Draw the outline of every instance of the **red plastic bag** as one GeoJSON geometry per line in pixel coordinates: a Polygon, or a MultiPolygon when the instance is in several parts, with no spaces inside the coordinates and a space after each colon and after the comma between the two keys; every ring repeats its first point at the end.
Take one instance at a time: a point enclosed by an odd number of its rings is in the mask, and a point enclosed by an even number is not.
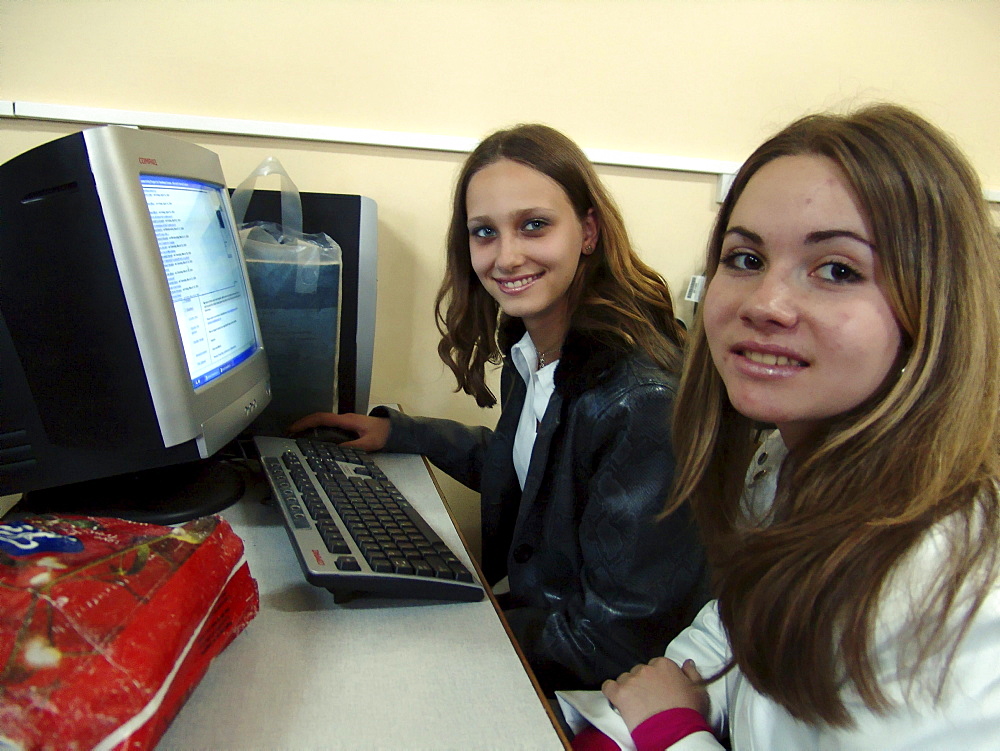
{"type": "Polygon", "coordinates": [[[107,518],[69,517],[36,517],[0,525],[0,747],[35,749],[146,749],[154,746],[215,657],[238,635],[259,610],[258,592],[243,555],[243,543],[221,517],[208,517],[171,528],[107,518]]]}

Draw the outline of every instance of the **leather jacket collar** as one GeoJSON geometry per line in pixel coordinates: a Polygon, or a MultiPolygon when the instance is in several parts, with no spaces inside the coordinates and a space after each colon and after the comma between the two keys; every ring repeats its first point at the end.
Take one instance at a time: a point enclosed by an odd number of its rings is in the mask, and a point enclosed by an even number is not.
{"type": "MultiPolygon", "coordinates": [[[[567,399],[576,397],[604,381],[608,373],[628,350],[622,341],[613,338],[571,328],[563,344],[561,356],[554,377],[556,393],[567,399]]],[[[497,341],[504,358],[509,358],[512,346],[522,337],[526,329],[521,319],[504,317],[498,328],[497,341]]]]}

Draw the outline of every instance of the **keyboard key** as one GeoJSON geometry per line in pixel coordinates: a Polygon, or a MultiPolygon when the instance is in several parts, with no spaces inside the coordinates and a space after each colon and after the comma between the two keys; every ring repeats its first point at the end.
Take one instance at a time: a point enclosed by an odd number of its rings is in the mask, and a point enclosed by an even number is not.
{"type": "Polygon", "coordinates": [[[336,563],[337,568],[343,571],[360,571],[361,567],[356,558],[349,556],[341,556],[337,558],[336,563]]]}
{"type": "Polygon", "coordinates": [[[403,557],[392,558],[391,561],[393,568],[393,572],[397,574],[405,574],[412,575],[414,571],[413,567],[407,559],[403,557]]]}

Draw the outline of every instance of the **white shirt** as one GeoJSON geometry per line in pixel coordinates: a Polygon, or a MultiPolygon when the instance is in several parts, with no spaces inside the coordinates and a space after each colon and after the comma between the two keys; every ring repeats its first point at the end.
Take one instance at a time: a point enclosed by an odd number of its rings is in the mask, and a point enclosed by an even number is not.
{"type": "Polygon", "coordinates": [[[511,361],[525,382],[527,390],[513,445],[513,461],[520,485],[523,491],[538,427],[543,417],[549,401],[554,391],[554,374],[558,362],[551,363],[540,369],[537,368],[537,350],[527,331],[520,340],[511,349],[511,361]]]}

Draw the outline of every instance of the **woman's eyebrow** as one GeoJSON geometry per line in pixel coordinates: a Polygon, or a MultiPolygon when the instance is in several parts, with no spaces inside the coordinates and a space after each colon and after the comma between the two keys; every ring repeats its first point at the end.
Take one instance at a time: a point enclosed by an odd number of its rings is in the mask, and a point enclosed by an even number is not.
{"type": "Polygon", "coordinates": [[[809,233],[806,237],[806,244],[814,244],[833,239],[844,238],[850,239],[862,243],[874,251],[874,244],[865,237],[851,230],[839,229],[830,229],[828,230],[820,230],[809,233]]]}
{"type": "Polygon", "coordinates": [[[733,234],[739,235],[753,243],[760,245],[763,244],[763,238],[759,235],[743,227],[737,225],[727,229],[725,233],[726,236],[733,234]]]}

